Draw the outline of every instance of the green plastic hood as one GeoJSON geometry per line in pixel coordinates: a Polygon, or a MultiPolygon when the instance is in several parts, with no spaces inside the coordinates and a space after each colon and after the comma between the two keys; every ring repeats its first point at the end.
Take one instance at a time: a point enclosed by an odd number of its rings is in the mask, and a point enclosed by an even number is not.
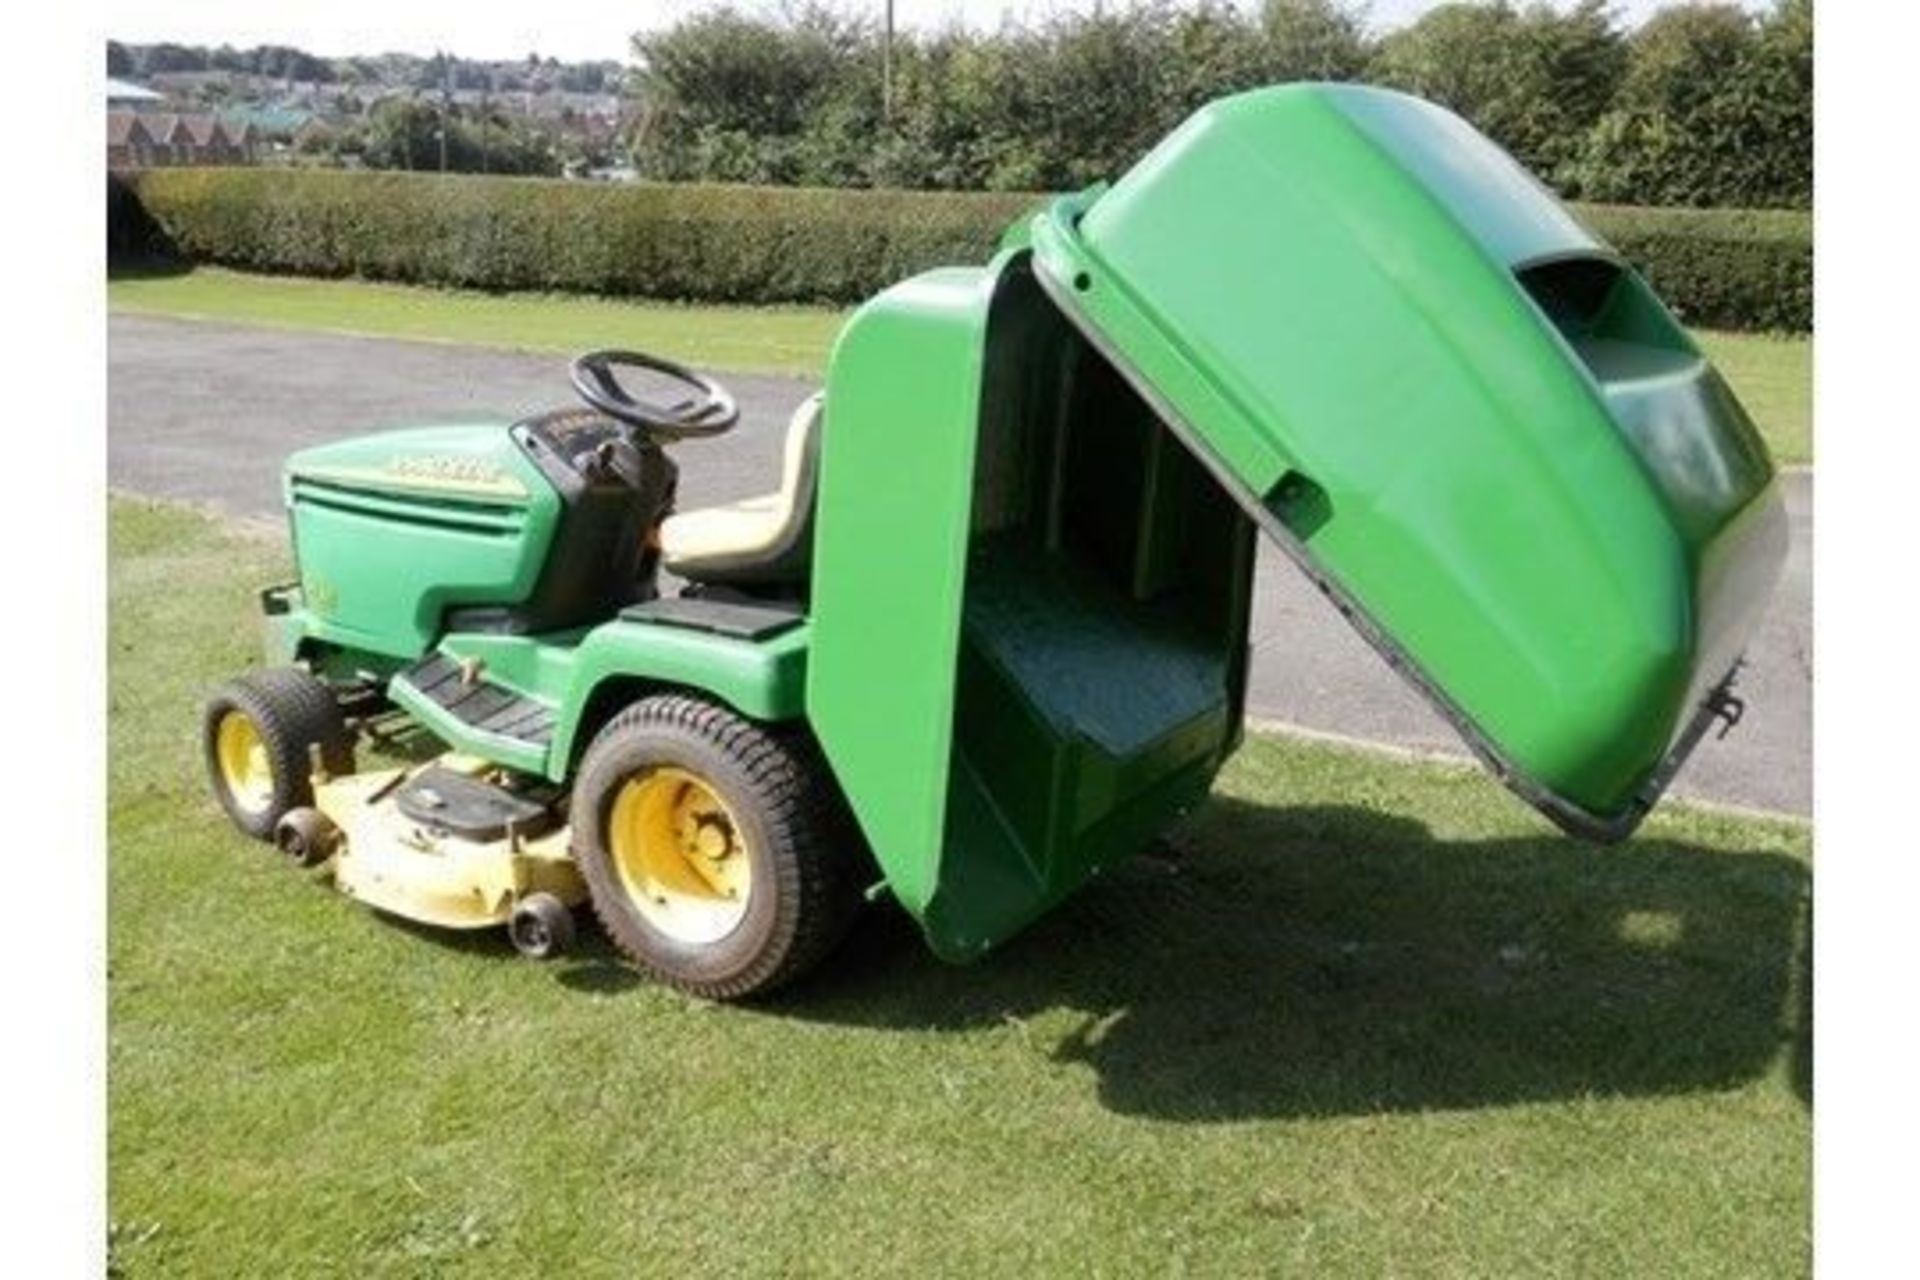
{"type": "Polygon", "coordinates": [[[1028,225],[1035,273],[1048,294],[1239,500],[1513,787],[1570,830],[1607,839],[1630,832],[1715,715],[1730,713],[1729,677],[1778,575],[1786,550],[1785,519],[1764,445],[1724,382],[1641,279],[1506,154],[1450,112],[1404,95],[1356,86],[1294,85],[1228,98],[1205,107],[1111,187],[1058,201],[1028,225]]]}

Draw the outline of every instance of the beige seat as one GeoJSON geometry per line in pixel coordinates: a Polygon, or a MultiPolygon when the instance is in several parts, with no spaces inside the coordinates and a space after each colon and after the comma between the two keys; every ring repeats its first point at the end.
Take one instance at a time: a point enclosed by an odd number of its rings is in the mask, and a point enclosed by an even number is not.
{"type": "Polygon", "coordinates": [[[785,584],[804,580],[808,567],[824,398],[817,392],[795,409],[787,428],[780,490],[727,504],[672,515],[660,526],[662,566],[681,577],[698,582],[754,584],[785,584]]]}

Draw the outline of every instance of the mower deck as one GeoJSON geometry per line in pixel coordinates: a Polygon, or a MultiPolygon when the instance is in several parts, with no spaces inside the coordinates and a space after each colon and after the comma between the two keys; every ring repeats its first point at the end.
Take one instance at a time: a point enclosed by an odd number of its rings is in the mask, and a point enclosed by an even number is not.
{"type": "Polygon", "coordinates": [[[549,893],[571,907],[585,901],[587,893],[569,854],[569,828],[549,811],[544,823],[509,822],[476,835],[461,835],[454,827],[462,823],[452,814],[448,823],[421,819],[421,779],[438,775],[467,780],[474,786],[508,795],[480,778],[495,766],[471,757],[446,755],[427,765],[354,774],[315,783],[315,805],[344,836],[332,863],[335,885],[342,892],[380,910],[428,924],[465,930],[506,924],[519,900],[533,893],[549,893]]]}

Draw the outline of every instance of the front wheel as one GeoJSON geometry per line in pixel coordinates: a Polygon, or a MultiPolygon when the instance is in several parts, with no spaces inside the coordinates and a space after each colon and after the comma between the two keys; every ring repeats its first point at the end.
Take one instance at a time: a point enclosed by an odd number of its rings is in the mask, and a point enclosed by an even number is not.
{"type": "Polygon", "coordinates": [[[310,780],[315,752],[328,773],[339,776],[353,771],[352,741],[333,691],[313,674],[295,666],[261,670],[231,681],[210,697],[203,715],[203,752],[214,794],[235,824],[244,832],[260,840],[273,840],[277,824],[291,811],[314,802],[310,780]]]}
{"type": "Polygon", "coordinates": [[[584,757],[571,797],[574,853],[596,913],[611,939],[639,965],[672,986],[710,999],[740,999],[762,994],[798,977],[820,960],[843,935],[858,906],[857,859],[836,826],[830,788],[805,746],[697,697],[662,695],[640,700],[615,717],[597,736],[584,757]]]}

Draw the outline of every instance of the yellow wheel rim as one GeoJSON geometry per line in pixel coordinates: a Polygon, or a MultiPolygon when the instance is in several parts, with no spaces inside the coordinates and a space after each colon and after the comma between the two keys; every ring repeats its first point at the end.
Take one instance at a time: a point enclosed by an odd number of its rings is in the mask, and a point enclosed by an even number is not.
{"type": "Polygon", "coordinates": [[[751,851],[731,810],[710,785],[692,773],[676,767],[660,767],[628,779],[617,793],[609,819],[608,846],[616,872],[633,906],[651,925],[678,941],[697,944],[716,941],[732,931],[745,916],[752,888],[751,851]]]}
{"type": "Polygon", "coordinates": [[[248,813],[263,813],[272,803],[274,788],[272,770],[265,743],[252,719],[240,711],[230,709],[223,714],[216,729],[215,755],[222,783],[237,805],[248,813]]]}

